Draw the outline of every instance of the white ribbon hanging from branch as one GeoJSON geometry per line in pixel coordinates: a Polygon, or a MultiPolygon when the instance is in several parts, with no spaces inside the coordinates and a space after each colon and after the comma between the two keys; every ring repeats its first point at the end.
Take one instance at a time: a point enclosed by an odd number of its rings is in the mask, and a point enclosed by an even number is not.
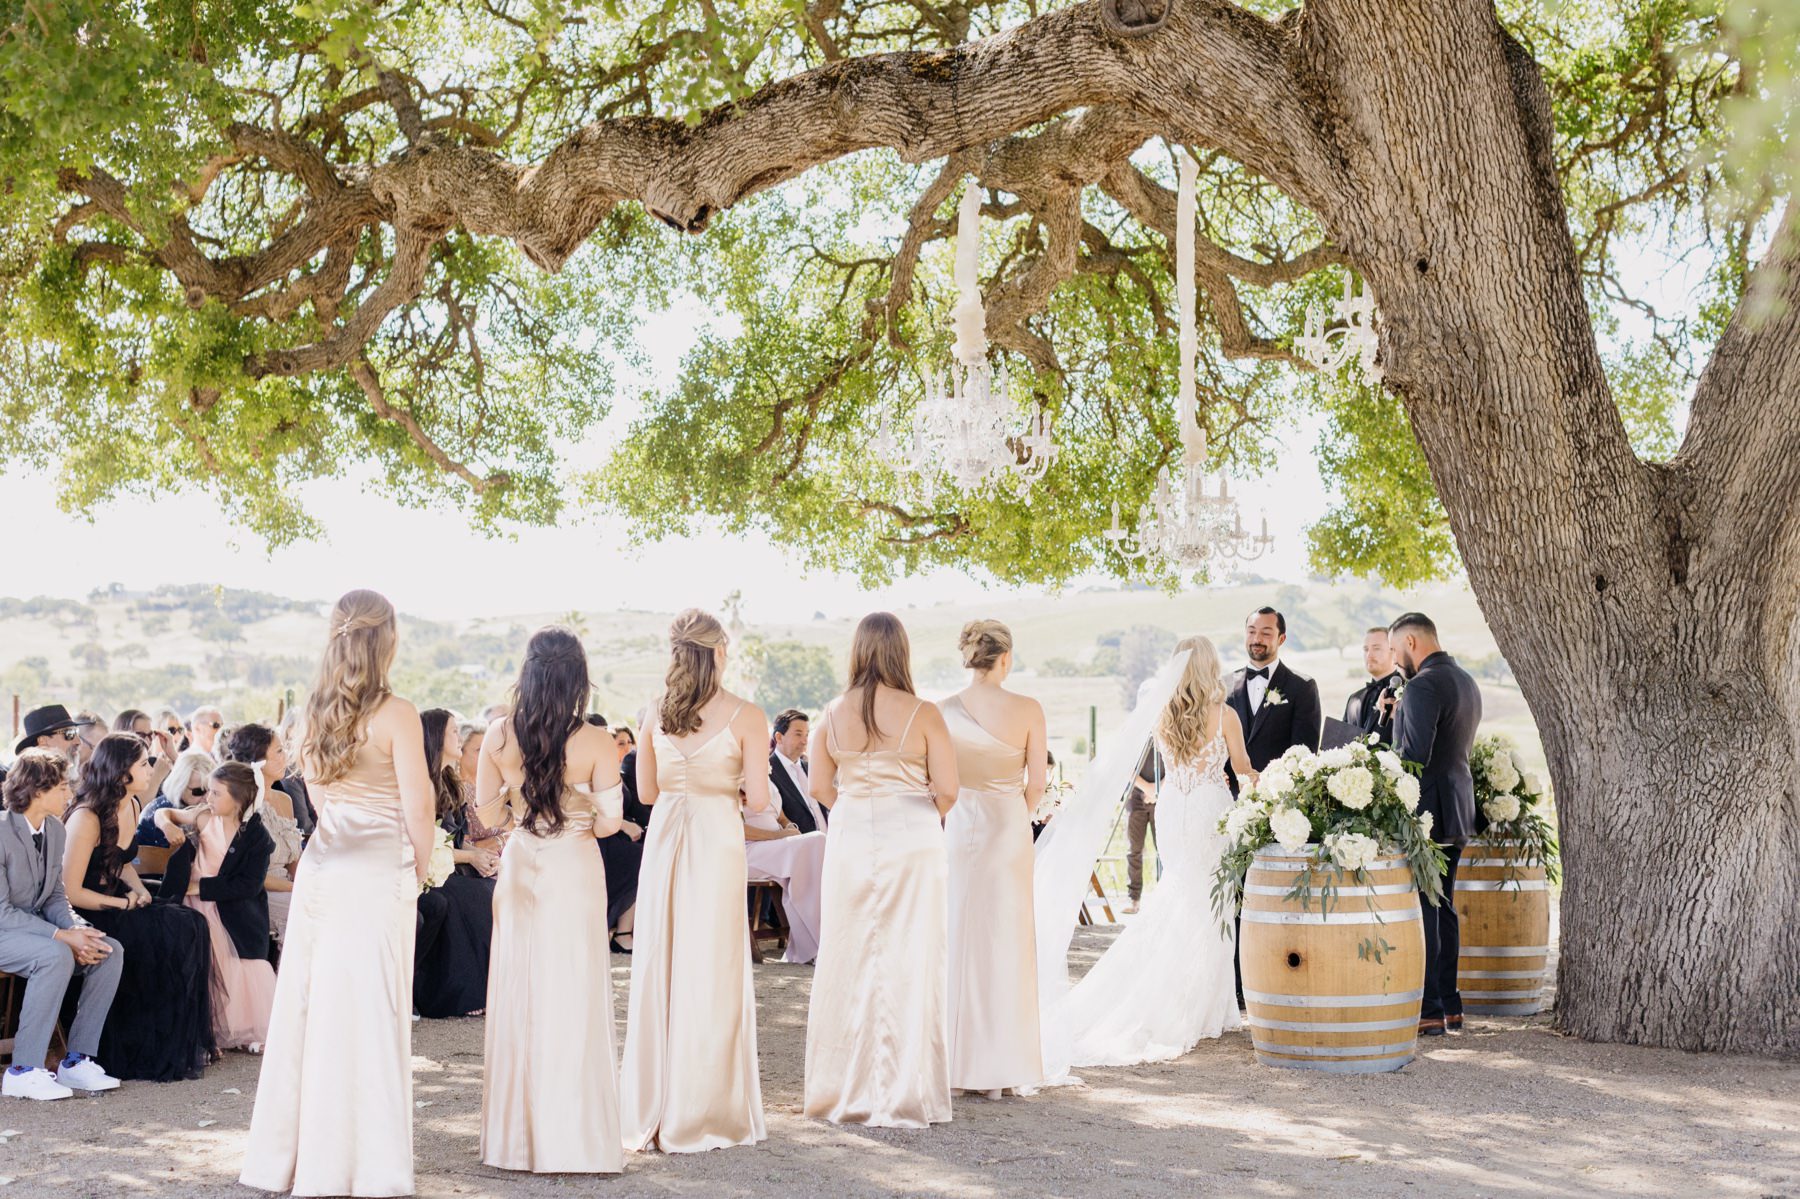
{"type": "Polygon", "coordinates": [[[985,362],[987,353],[986,318],[979,282],[980,229],[982,194],[978,181],[971,177],[967,183],[959,208],[954,267],[957,301],[951,315],[952,326],[955,334],[954,357],[966,367],[974,367],[985,362]]]}
{"type": "Polygon", "coordinates": [[[1198,468],[1206,457],[1206,435],[1196,420],[1196,376],[1197,342],[1195,265],[1196,246],[1197,182],[1198,167],[1193,157],[1184,151],[1180,161],[1177,209],[1177,281],[1179,321],[1178,418],[1185,464],[1198,468]]]}

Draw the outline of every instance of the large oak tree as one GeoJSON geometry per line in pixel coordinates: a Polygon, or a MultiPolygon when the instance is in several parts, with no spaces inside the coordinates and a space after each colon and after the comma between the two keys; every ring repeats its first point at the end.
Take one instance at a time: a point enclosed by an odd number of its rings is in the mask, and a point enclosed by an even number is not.
{"type": "MultiPolygon", "coordinates": [[[[1320,412],[1344,503],[1313,530],[1319,564],[1417,580],[1460,560],[1541,727],[1558,793],[1567,868],[1558,1021],[1586,1038],[1800,1054],[1800,773],[1800,511],[1800,254],[1779,157],[1719,158],[1712,138],[1733,103],[1754,114],[1786,29],[1764,11],[1727,26],[1707,0],[1570,0],[1553,13],[1489,0],[1105,0],[1085,3],[781,0],[560,4],[552,0],[323,0],[286,10],[243,1],[68,2],[0,7],[0,415],[14,460],[57,463],[70,507],[141,489],[208,487],[272,540],[309,533],[293,484],[368,461],[402,495],[455,495],[484,523],[555,520],[583,499],[617,506],[649,537],[705,514],[768,529],[871,576],[948,561],[1016,580],[1133,569],[1100,534],[1114,498],[1130,512],[1181,446],[1173,415],[1171,146],[1202,159],[1203,420],[1223,461],[1253,471],[1278,424],[1320,412]],[[996,233],[985,264],[990,339],[1017,362],[1022,399],[1053,414],[1064,456],[1030,497],[940,492],[930,505],[865,448],[878,412],[946,353],[944,245],[963,176],[978,178],[996,233]],[[571,481],[648,310],[681,296],[716,318],[601,471],[571,481]],[[1346,269],[1366,280],[1380,303],[1385,390],[1304,376],[1291,344],[1304,303],[1337,288],[1346,269]],[[1628,250],[1649,240],[1690,243],[1710,264],[1693,311],[1668,312],[1634,290],[1628,250]]],[[[1760,141],[1783,146],[1779,111],[1760,141]]]]}

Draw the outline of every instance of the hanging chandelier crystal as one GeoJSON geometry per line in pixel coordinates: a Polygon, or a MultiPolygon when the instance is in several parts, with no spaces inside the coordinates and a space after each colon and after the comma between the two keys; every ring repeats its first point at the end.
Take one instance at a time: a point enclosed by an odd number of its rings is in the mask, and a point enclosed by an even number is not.
{"type": "Polygon", "coordinates": [[[1190,155],[1182,154],[1177,205],[1177,281],[1179,316],[1178,423],[1182,447],[1181,463],[1161,469],[1151,495],[1139,511],[1134,530],[1120,526],[1118,502],[1113,502],[1111,527],[1103,534],[1124,556],[1135,561],[1158,560],[1186,572],[1225,560],[1254,561],[1274,545],[1264,517],[1260,534],[1247,533],[1223,473],[1217,476],[1217,494],[1209,493],[1206,434],[1196,420],[1196,381],[1197,335],[1194,245],[1198,166],[1190,155]]]}
{"type": "Polygon", "coordinates": [[[914,477],[928,502],[945,479],[966,493],[1008,487],[1023,496],[1048,470],[1057,454],[1048,417],[1042,407],[1023,420],[1012,395],[1010,369],[1003,358],[997,377],[989,361],[985,309],[979,289],[979,263],[981,190],[977,181],[970,179],[960,202],[954,273],[959,297],[950,317],[955,333],[952,365],[926,383],[925,394],[905,435],[894,430],[891,412],[885,414],[870,448],[881,458],[914,477]]]}
{"type": "Polygon", "coordinates": [[[1359,289],[1354,278],[1346,272],[1343,294],[1332,302],[1329,313],[1319,303],[1308,306],[1303,334],[1294,343],[1297,354],[1322,371],[1333,374],[1353,358],[1357,360],[1364,376],[1372,384],[1380,384],[1383,373],[1376,361],[1379,341],[1374,325],[1375,304],[1365,285],[1359,289]]]}

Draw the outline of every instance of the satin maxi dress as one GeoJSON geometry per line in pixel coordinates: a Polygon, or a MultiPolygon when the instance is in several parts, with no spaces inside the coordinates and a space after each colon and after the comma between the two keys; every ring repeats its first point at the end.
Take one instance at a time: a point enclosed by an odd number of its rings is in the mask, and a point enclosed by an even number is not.
{"type": "Polygon", "coordinates": [[[392,756],[365,741],[348,775],[330,785],[307,780],[319,819],[297,872],[241,1182],[267,1191],[291,1191],[295,1196],[396,1196],[413,1194],[412,978],[418,885],[392,756]]]}
{"type": "MultiPolygon", "coordinates": [[[[586,784],[570,785],[563,794],[564,825],[555,834],[528,831],[521,822],[509,837],[501,859],[494,896],[494,931],[487,984],[481,1161],[497,1168],[544,1173],[619,1173],[623,1167],[606,884],[602,858],[595,839],[596,825],[617,828],[623,802],[618,786],[595,795],[586,784]]],[[[524,803],[512,788],[514,815],[524,817],[524,803]]]]}
{"type": "Polygon", "coordinates": [[[958,698],[939,704],[957,752],[959,798],[944,822],[949,864],[949,925],[948,984],[950,1079],[953,1088],[977,1091],[1036,1087],[1043,1081],[1033,887],[1034,858],[1030,816],[1024,800],[1025,750],[1000,740],[981,726],[958,698]]]}
{"type": "MultiPolygon", "coordinates": [[[[896,749],[843,750],[827,717],[827,734],[837,766],[838,797],[832,807],[824,872],[820,945],[808,1020],[804,1098],[804,1114],[840,1123],[917,1128],[951,1120],[946,985],[947,925],[947,871],[944,832],[930,792],[925,754],[896,749]]],[[[904,746],[917,708],[895,745],[904,746]]]]}
{"type": "Polygon", "coordinates": [[[738,793],[745,769],[742,749],[727,726],[685,755],[667,736],[655,732],[659,796],[647,831],[638,885],[628,1018],[622,1066],[620,1106],[623,1144],[627,1151],[695,1152],[762,1141],[766,1134],[758,1069],[754,996],[747,931],[745,846],[738,793]]]}

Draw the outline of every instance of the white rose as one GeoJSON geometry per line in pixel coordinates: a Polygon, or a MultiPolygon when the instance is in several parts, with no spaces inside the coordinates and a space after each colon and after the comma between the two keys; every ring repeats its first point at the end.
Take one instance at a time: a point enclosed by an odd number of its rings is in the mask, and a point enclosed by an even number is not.
{"type": "Polygon", "coordinates": [[[1304,760],[1313,756],[1313,751],[1303,744],[1294,744],[1285,751],[1278,760],[1292,762],[1304,760]]]}
{"type": "Polygon", "coordinates": [[[1419,814],[1416,822],[1422,838],[1429,840],[1434,824],[1434,818],[1432,812],[1426,811],[1419,814]]]}
{"type": "Polygon", "coordinates": [[[1497,756],[1490,764],[1488,771],[1488,781],[1498,796],[1512,792],[1519,784],[1521,780],[1518,771],[1514,769],[1510,756],[1497,756]]]}
{"type": "Polygon", "coordinates": [[[1368,807],[1373,800],[1373,777],[1369,770],[1360,766],[1351,766],[1332,775],[1327,784],[1327,788],[1333,797],[1347,809],[1360,810],[1368,807]]]}
{"type": "Polygon", "coordinates": [[[1296,808],[1284,806],[1276,809],[1270,816],[1271,830],[1279,844],[1285,849],[1294,850],[1302,848],[1310,841],[1312,832],[1310,822],[1304,814],[1296,808]]]}
{"type": "Polygon", "coordinates": [[[1331,858],[1341,868],[1348,871],[1365,869],[1376,861],[1379,855],[1379,844],[1372,838],[1358,833],[1340,833],[1327,837],[1326,842],[1331,858]]]}
{"type": "Polygon", "coordinates": [[[1396,753],[1390,750],[1381,750],[1376,755],[1378,763],[1388,774],[1396,779],[1407,773],[1403,762],[1396,753]]]}
{"type": "Polygon", "coordinates": [[[1409,773],[1404,773],[1395,779],[1395,786],[1398,796],[1408,806],[1415,809],[1420,799],[1421,789],[1419,778],[1409,773]]]}
{"type": "Polygon", "coordinates": [[[1534,772],[1524,771],[1522,775],[1522,782],[1523,794],[1534,797],[1542,795],[1543,791],[1543,785],[1541,777],[1534,772]]]}
{"type": "Polygon", "coordinates": [[[1224,832],[1234,843],[1242,841],[1249,829],[1260,813],[1257,805],[1247,804],[1238,804],[1227,813],[1224,823],[1224,832]]]}
{"type": "Polygon", "coordinates": [[[1517,819],[1520,813],[1520,800],[1515,795],[1500,795],[1483,805],[1483,811],[1490,821],[1496,823],[1505,823],[1517,819]]]}

